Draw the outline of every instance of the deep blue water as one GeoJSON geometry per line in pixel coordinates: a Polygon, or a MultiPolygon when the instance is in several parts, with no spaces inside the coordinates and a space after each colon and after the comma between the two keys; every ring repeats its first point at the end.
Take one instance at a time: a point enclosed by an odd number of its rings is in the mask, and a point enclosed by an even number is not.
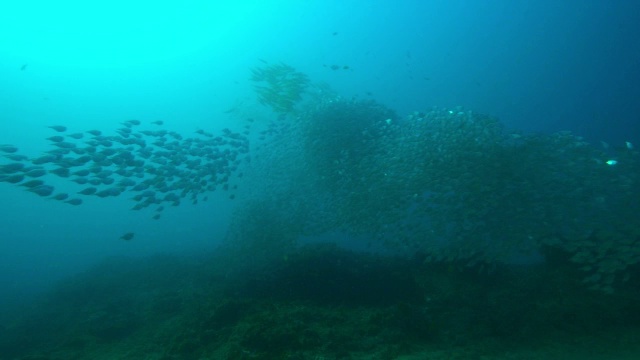
{"type": "MultiPolygon", "coordinates": [[[[139,119],[148,128],[151,121],[164,120],[165,128],[188,136],[198,129],[217,132],[226,127],[239,131],[242,125],[228,110],[240,105],[260,114],[270,110],[257,104],[249,79],[251,68],[267,62],[287,62],[316,82],[326,82],[344,97],[372,98],[404,115],[433,106],[457,106],[498,117],[509,127],[530,132],[572,131],[594,142],[601,140],[622,146],[626,140],[638,144],[640,121],[640,3],[633,1],[397,1],[254,1],[211,6],[203,2],[132,6],[117,2],[97,8],[70,1],[0,5],[0,144],[14,144],[22,154],[35,157],[48,148],[45,138],[54,135],[48,125],[65,125],[72,132],[100,129],[106,132],[116,130],[124,120],[139,119]]],[[[222,194],[213,194],[207,203],[186,204],[167,210],[159,221],[151,220],[149,211],[133,212],[127,194],[111,199],[90,198],[77,207],[33,195],[12,184],[0,183],[3,207],[0,224],[0,298],[8,300],[45,288],[59,277],[82,271],[105,257],[115,255],[140,256],[161,252],[178,253],[212,249],[224,236],[234,202],[222,194]],[[121,241],[117,238],[131,230],[137,234],[132,242],[121,241]]],[[[69,185],[60,179],[58,186],[63,190],[69,185]]]]}

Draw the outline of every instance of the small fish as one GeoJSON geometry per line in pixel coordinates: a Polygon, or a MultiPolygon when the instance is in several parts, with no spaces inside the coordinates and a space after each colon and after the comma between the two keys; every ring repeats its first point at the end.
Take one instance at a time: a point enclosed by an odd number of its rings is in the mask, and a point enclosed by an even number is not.
{"type": "Polygon", "coordinates": [[[102,198],[110,196],[111,194],[109,190],[102,190],[100,191],[95,193],[95,195],[102,198]]]}
{"type": "Polygon", "coordinates": [[[56,161],[58,158],[58,156],[54,155],[45,155],[38,158],[32,160],[32,164],[39,165],[56,161]]]}
{"type": "Polygon", "coordinates": [[[133,210],[140,210],[146,207],[147,205],[143,204],[145,203],[137,203],[130,209],[133,210]]]}
{"type": "Polygon", "coordinates": [[[28,160],[28,157],[24,155],[11,154],[7,155],[4,156],[14,161],[23,161],[28,160]]]}
{"type": "Polygon", "coordinates": [[[22,65],[20,69],[22,71],[26,70],[27,66],[28,68],[28,63],[26,63],[22,65]]]}
{"type": "Polygon", "coordinates": [[[0,165],[0,173],[9,174],[17,172],[24,169],[24,163],[16,162],[17,163],[13,163],[4,165],[0,165]]]}
{"type": "Polygon", "coordinates": [[[71,199],[64,202],[75,206],[79,205],[83,203],[83,200],[78,198],[73,198],[75,199],[71,199]]]}
{"type": "Polygon", "coordinates": [[[53,186],[46,185],[43,185],[39,186],[35,186],[37,187],[27,189],[27,190],[43,197],[50,196],[54,190],[53,186]]]}
{"type": "Polygon", "coordinates": [[[24,180],[24,175],[22,174],[17,174],[13,175],[9,175],[5,177],[2,178],[2,181],[14,184],[16,184],[24,180]]]}
{"type": "Polygon", "coordinates": [[[605,163],[610,166],[613,166],[617,164],[618,162],[615,160],[607,160],[605,163]]]}
{"type": "Polygon", "coordinates": [[[75,159],[70,163],[74,166],[76,166],[83,165],[92,160],[92,157],[88,155],[84,155],[75,159]]]}
{"type": "Polygon", "coordinates": [[[52,126],[47,126],[50,128],[56,131],[57,132],[63,132],[67,130],[68,129],[64,126],[56,125],[52,126]]]}
{"type": "Polygon", "coordinates": [[[118,239],[121,239],[127,241],[128,241],[132,240],[135,234],[133,232],[129,232],[124,234],[118,239]]]}
{"type": "Polygon", "coordinates": [[[68,177],[70,176],[70,172],[68,168],[64,168],[60,167],[62,168],[57,168],[53,170],[49,170],[51,171],[49,172],[57,175],[61,177],[68,177]]]}
{"type": "MultiPolygon", "coordinates": [[[[65,200],[70,196],[66,193],[59,193],[52,197],[52,199],[63,201],[61,200],[65,200]]],[[[72,200],[67,201],[68,202],[72,200]]]]}
{"type": "Polygon", "coordinates": [[[62,141],[64,142],[55,142],[53,145],[58,147],[62,149],[71,149],[76,147],[76,145],[72,143],[62,141]]]}
{"type": "Polygon", "coordinates": [[[46,170],[42,169],[32,169],[25,173],[26,176],[31,177],[38,177],[42,176],[46,174],[46,170]]]}
{"type": "Polygon", "coordinates": [[[48,154],[56,156],[56,161],[60,156],[65,155],[70,153],[70,149],[59,148],[57,149],[53,149],[45,152],[48,154]]]}
{"type": "Polygon", "coordinates": [[[44,185],[44,181],[40,180],[32,180],[19,184],[22,186],[24,186],[30,188],[38,187],[39,186],[44,185]]]}
{"type": "Polygon", "coordinates": [[[17,152],[18,148],[14,146],[6,144],[2,144],[4,145],[0,145],[0,151],[2,151],[6,153],[13,153],[17,152]]]}
{"type": "Polygon", "coordinates": [[[48,137],[47,140],[49,140],[53,142],[62,142],[64,141],[64,137],[62,136],[51,136],[53,137],[48,137]]]}
{"type": "MultiPolygon", "coordinates": [[[[90,181],[86,178],[82,177],[80,177],[70,180],[76,183],[81,185],[85,184],[90,181]]],[[[94,185],[98,185],[100,184],[96,184],[94,185]]]]}
{"type": "Polygon", "coordinates": [[[632,143],[628,141],[626,141],[625,144],[627,149],[632,150],[634,147],[632,143]]]}
{"type": "Polygon", "coordinates": [[[77,193],[85,195],[90,195],[94,194],[97,190],[97,188],[93,187],[89,187],[84,189],[77,193]]]}
{"type": "Polygon", "coordinates": [[[84,137],[84,134],[80,133],[75,133],[73,134],[67,135],[75,139],[80,139],[84,137]]]}

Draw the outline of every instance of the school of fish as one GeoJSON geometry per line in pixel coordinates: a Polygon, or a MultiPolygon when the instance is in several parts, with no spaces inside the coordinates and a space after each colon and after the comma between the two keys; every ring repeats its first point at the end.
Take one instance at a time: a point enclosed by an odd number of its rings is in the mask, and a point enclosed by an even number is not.
{"type": "Polygon", "coordinates": [[[134,201],[133,210],[140,210],[151,206],[155,207],[153,218],[158,220],[166,206],[179,206],[183,200],[195,203],[207,200],[210,192],[218,190],[228,191],[230,200],[235,197],[234,191],[237,187],[232,180],[243,175],[238,170],[241,165],[250,161],[249,152],[248,130],[238,133],[225,128],[218,136],[200,129],[194,137],[186,137],[174,131],[162,129],[163,122],[159,120],[150,123],[156,130],[139,130],[140,120],[127,120],[111,135],[104,134],[101,130],[94,129],[83,132],[70,133],[65,125],[49,125],[53,135],[47,138],[51,149],[36,157],[30,157],[20,154],[18,147],[10,144],[0,144],[0,151],[9,162],[0,165],[0,182],[14,184],[33,194],[75,206],[83,204],[83,198],[90,196],[104,198],[132,194],[130,199],[134,201]],[[67,179],[84,187],[75,193],[57,192],[54,186],[47,182],[50,176],[67,179]]]}

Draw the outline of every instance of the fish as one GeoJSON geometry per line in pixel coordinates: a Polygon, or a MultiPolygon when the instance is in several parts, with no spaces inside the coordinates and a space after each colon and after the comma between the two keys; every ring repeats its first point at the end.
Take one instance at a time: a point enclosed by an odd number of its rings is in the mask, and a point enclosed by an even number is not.
{"type": "Polygon", "coordinates": [[[129,241],[133,239],[135,235],[133,232],[128,232],[124,234],[118,239],[129,241]]]}
{"type": "Polygon", "coordinates": [[[76,139],[80,139],[84,137],[84,134],[82,133],[75,133],[73,134],[69,134],[68,136],[73,138],[76,139]]]}
{"type": "Polygon", "coordinates": [[[72,181],[76,183],[81,185],[85,184],[90,181],[86,178],[82,177],[78,177],[71,180],[72,181]]]}
{"type": "Polygon", "coordinates": [[[72,164],[75,165],[83,165],[88,162],[92,160],[92,157],[89,155],[84,155],[75,159],[72,164]]]}
{"type": "Polygon", "coordinates": [[[103,155],[106,156],[111,156],[117,153],[118,151],[118,150],[111,148],[106,149],[102,150],[99,152],[98,153],[103,155]]]}
{"type": "Polygon", "coordinates": [[[97,190],[97,188],[93,187],[89,187],[84,189],[77,193],[87,195],[93,195],[97,190]]]}
{"type": "Polygon", "coordinates": [[[35,186],[37,187],[27,189],[27,191],[29,191],[41,196],[46,197],[51,195],[54,190],[54,187],[49,185],[43,185],[39,186],[35,186]]]}
{"type": "MultiPolygon", "coordinates": [[[[47,137],[49,149],[36,158],[12,155],[18,148],[9,144],[0,144],[0,151],[7,153],[5,157],[12,159],[14,163],[0,165],[0,182],[16,184],[33,193],[74,204],[76,200],[70,199],[68,194],[53,194],[53,186],[45,184],[47,172],[80,184],[93,184],[76,190],[77,196],[116,197],[126,191],[132,191],[136,202],[134,209],[142,209],[155,204],[156,210],[153,214],[159,214],[167,205],[180,206],[182,199],[190,199],[194,204],[207,199],[206,193],[222,187],[228,190],[235,190],[235,185],[230,189],[229,179],[243,177],[237,171],[241,164],[248,162],[249,142],[246,136],[225,127],[218,136],[201,129],[195,132],[203,137],[186,137],[177,132],[165,130],[136,130],[139,120],[125,120],[122,127],[115,129],[117,135],[103,135],[102,131],[97,129],[75,133],[68,133],[47,137]],[[101,189],[105,184],[112,187],[105,190],[101,189]],[[45,181],[32,179],[41,177],[45,181]]],[[[49,128],[60,133],[68,131],[64,126],[56,125],[49,128]]],[[[152,125],[164,125],[163,120],[155,120],[152,125]]]]}
{"type": "Polygon", "coordinates": [[[104,198],[105,197],[113,196],[117,196],[121,194],[122,190],[121,188],[117,187],[113,187],[95,193],[96,196],[104,198]]]}
{"type": "Polygon", "coordinates": [[[14,161],[23,161],[28,160],[28,157],[24,155],[13,154],[9,154],[4,156],[14,161]]]}
{"type": "Polygon", "coordinates": [[[14,146],[6,144],[2,144],[4,145],[0,145],[0,151],[2,151],[6,153],[14,153],[18,151],[18,148],[14,146]]]}
{"type": "Polygon", "coordinates": [[[53,170],[50,170],[50,173],[52,173],[61,177],[68,177],[70,176],[70,172],[68,168],[60,167],[62,168],[57,168],[53,170]]]}
{"type": "Polygon", "coordinates": [[[113,171],[109,170],[102,170],[97,173],[95,173],[95,176],[101,178],[106,178],[112,175],[113,173],[113,171]]]}
{"type": "Polygon", "coordinates": [[[20,186],[23,186],[31,188],[39,186],[44,185],[44,181],[40,180],[31,180],[20,184],[20,186]]]}
{"type": "Polygon", "coordinates": [[[57,132],[64,132],[68,129],[64,126],[58,125],[54,125],[52,126],[48,126],[48,128],[50,128],[57,132]]]}
{"type": "Polygon", "coordinates": [[[40,177],[46,174],[46,170],[41,168],[39,169],[33,169],[28,171],[24,173],[25,176],[32,177],[40,177]]]}
{"type": "Polygon", "coordinates": [[[9,174],[11,174],[20,171],[24,168],[24,163],[17,162],[15,163],[8,164],[0,166],[0,173],[9,174]]]}
{"type": "Polygon", "coordinates": [[[75,144],[67,142],[61,141],[63,142],[57,142],[53,144],[53,145],[63,149],[68,149],[75,148],[76,146],[75,144]]]}
{"type": "Polygon", "coordinates": [[[24,180],[24,175],[22,174],[13,174],[15,175],[10,175],[3,178],[2,179],[1,181],[7,182],[9,183],[16,184],[24,180]]]}
{"type": "Polygon", "coordinates": [[[58,148],[60,149],[53,149],[46,152],[47,153],[53,155],[57,157],[56,160],[57,160],[59,156],[66,155],[70,153],[70,149],[58,148]]]}
{"type": "Polygon", "coordinates": [[[32,164],[39,165],[56,161],[58,158],[58,156],[54,155],[45,155],[43,156],[42,156],[32,160],[32,164]]]}
{"type": "Polygon", "coordinates": [[[62,142],[64,141],[64,137],[62,136],[52,136],[45,139],[52,141],[53,142],[62,142]]]}
{"type": "Polygon", "coordinates": [[[73,198],[75,199],[71,199],[64,202],[75,206],[82,204],[83,202],[83,200],[78,198],[73,198]]]}
{"type": "Polygon", "coordinates": [[[66,199],[70,196],[66,193],[60,193],[52,197],[52,199],[59,200],[61,201],[66,199]]]}
{"type": "Polygon", "coordinates": [[[128,178],[121,179],[118,183],[119,186],[124,187],[132,186],[136,185],[135,181],[132,180],[128,178]]]}

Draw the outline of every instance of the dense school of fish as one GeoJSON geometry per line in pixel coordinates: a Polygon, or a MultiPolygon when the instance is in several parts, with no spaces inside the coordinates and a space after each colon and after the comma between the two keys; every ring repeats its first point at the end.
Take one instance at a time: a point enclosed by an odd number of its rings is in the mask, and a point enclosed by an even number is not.
{"type": "Polygon", "coordinates": [[[237,211],[228,234],[229,243],[242,244],[243,252],[251,248],[252,259],[279,253],[302,237],[319,236],[329,233],[348,234],[404,252],[423,254],[426,261],[442,262],[489,272],[498,264],[533,254],[561,253],[584,274],[584,285],[606,293],[624,285],[640,262],[640,155],[630,141],[616,146],[590,143],[568,132],[549,134],[524,134],[506,129],[497,119],[460,108],[435,108],[401,117],[378,103],[324,93],[274,124],[263,151],[257,150],[245,177],[251,194],[237,211]]]}
{"type": "Polygon", "coordinates": [[[47,138],[53,148],[34,158],[20,154],[16,145],[0,144],[0,150],[10,162],[0,165],[0,182],[15,184],[36,195],[60,201],[76,206],[83,204],[83,197],[90,196],[103,198],[120,196],[126,193],[133,194],[131,198],[135,203],[132,209],[138,210],[155,206],[154,219],[159,219],[165,206],[178,206],[185,200],[194,203],[208,199],[208,193],[217,190],[229,191],[229,198],[234,199],[237,185],[232,183],[232,179],[243,176],[238,167],[250,160],[249,153],[248,129],[241,134],[224,128],[219,136],[199,129],[194,137],[186,137],[174,131],[162,129],[163,121],[155,121],[150,123],[157,128],[153,130],[137,130],[141,122],[137,120],[126,120],[114,135],[106,135],[100,130],[70,133],[64,125],[49,126],[54,134],[47,138]],[[76,193],[56,192],[55,187],[47,182],[49,175],[66,179],[82,186],[81,190],[76,193]]]}
{"type": "MultiPolygon", "coordinates": [[[[251,118],[241,134],[224,128],[219,136],[200,130],[191,138],[163,129],[161,121],[152,122],[153,130],[142,130],[138,120],[126,120],[113,136],[97,130],[69,134],[65,126],[51,126],[50,150],[35,158],[20,155],[16,146],[5,144],[0,149],[9,162],[0,165],[0,182],[11,183],[44,198],[79,206],[87,196],[104,198],[132,194],[133,211],[155,206],[153,218],[157,220],[165,207],[206,200],[209,193],[218,189],[226,191],[233,200],[239,178],[243,178],[243,201],[237,205],[225,240],[256,260],[279,256],[303,237],[335,233],[359,236],[403,252],[424,254],[425,261],[441,261],[489,272],[496,264],[529,254],[562,253],[583,273],[585,286],[609,293],[626,282],[640,262],[640,154],[629,140],[621,146],[594,145],[566,131],[552,134],[523,134],[507,130],[497,119],[460,108],[434,108],[402,117],[376,102],[342,98],[324,86],[309,85],[307,78],[288,66],[269,66],[253,71],[259,100],[279,115],[257,137],[258,145],[249,149],[251,118]],[[76,193],[56,192],[48,176],[56,176],[84,186],[76,193]]],[[[135,238],[131,231],[119,237],[126,242],[135,238]]]]}

